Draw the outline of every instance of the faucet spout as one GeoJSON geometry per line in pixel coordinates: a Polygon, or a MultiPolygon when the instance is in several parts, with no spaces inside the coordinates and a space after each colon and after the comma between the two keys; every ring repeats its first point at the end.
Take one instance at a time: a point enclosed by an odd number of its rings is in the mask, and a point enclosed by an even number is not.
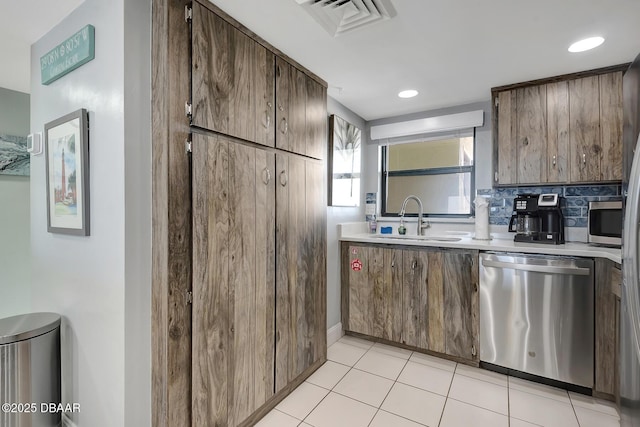
{"type": "Polygon", "coordinates": [[[401,219],[403,219],[406,211],[406,206],[409,200],[414,200],[417,204],[419,208],[417,230],[416,234],[419,236],[422,235],[422,229],[430,227],[430,224],[427,220],[427,224],[423,224],[423,205],[421,201],[417,196],[413,195],[408,195],[410,196],[406,197],[402,204],[400,215],[401,219]]]}

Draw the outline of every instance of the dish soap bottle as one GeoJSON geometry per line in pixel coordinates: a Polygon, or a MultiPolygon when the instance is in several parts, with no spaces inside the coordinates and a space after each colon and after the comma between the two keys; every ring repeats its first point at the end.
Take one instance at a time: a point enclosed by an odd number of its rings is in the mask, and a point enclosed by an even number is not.
{"type": "Polygon", "coordinates": [[[405,235],[406,233],[406,228],[404,224],[404,220],[402,218],[400,221],[400,224],[398,228],[398,233],[401,235],[405,235]]]}

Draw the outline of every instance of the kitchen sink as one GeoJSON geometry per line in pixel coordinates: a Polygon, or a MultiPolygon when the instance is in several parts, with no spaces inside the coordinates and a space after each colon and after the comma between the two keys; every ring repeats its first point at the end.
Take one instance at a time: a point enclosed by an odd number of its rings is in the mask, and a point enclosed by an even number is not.
{"type": "Polygon", "coordinates": [[[389,239],[407,240],[422,241],[436,241],[451,242],[460,241],[461,239],[460,237],[442,236],[433,236],[425,235],[427,236],[409,235],[385,234],[378,234],[370,236],[374,238],[389,239]]]}

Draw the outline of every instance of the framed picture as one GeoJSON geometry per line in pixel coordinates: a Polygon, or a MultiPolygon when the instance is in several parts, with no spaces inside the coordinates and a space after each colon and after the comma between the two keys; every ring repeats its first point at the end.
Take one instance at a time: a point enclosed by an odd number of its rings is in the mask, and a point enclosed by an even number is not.
{"type": "Polygon", "coordinates": [[[328,200],[330,206],[359,206],[360,200],[361,165],[361,130],[354,125],[335,115],[331,115],[329,119],[329,134],[330,138],[329,151],[329,191],[328,200]]]}
{"type": "Polygon", "coordinates": [[[48,232],[86,236],[90,235],[89,220],[89,155],[88,114],[86,109],[80,109],[45,125],[46,176],[48,232]]]}
{"type": "Polygon", "coordinates": [[[23,136],[19,136],[0,134],[0,174],[24,176],[30,176],[30,156],[27,150],[27,138],[23,136]]]}

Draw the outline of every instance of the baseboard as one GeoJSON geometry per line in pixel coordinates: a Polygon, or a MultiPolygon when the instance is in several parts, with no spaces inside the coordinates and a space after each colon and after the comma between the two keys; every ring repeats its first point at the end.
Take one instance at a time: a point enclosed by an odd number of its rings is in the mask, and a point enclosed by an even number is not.
{"type": "Polygon", "coordinates": [[[331,346],[331,345],[339,340],[344,334],[344,333],[342,329],[342,323],[338,323],[327,330],[327,346],[331,346]]]}

